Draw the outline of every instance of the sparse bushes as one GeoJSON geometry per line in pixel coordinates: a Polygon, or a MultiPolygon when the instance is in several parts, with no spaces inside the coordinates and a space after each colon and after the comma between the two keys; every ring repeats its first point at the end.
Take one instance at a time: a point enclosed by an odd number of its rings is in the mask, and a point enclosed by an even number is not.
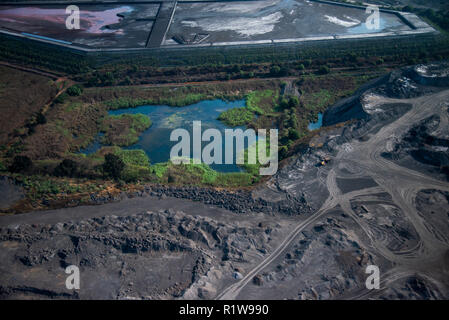
{"type": "Polygon", "coordinates": [[[273,76],[286,76],[289,74],[289,70],[287,67],[283,66],[281,67],[277,65],[275,65],[271,67],[270,71],[270,75],[273,76]]]}
{"type": "Polygon", "coordinates": [[[287,98],[287,97],[282,98],[281,102],[280,103],[280,108],[283,110],[290,109],[294,109],[300,105],[300,103],[298,97],[294,96],[290,96],[290,97],[287,98]]]}
{"type": "Polygon", "coordinates": [[[140,134],[151,126],[152,122],[148,116],[141,114],[124,114],[116,116],[109,116],[102,122],[101,131],[105,133],[103,139],[103,143],[110,145],[123,146],[128,146],[134,144],[138,141],[140,134]]]}

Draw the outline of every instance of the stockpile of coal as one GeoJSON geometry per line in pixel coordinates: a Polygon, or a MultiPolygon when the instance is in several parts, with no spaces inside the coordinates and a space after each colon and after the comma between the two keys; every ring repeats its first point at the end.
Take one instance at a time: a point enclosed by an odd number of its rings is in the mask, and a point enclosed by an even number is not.
{"type": "Polygon", "coordinates": [[[449,155],[448,151],[449,145],[449,140],[433,135],[432,132],[435,132],[438,128],[440,124],[440,116],[434,115],[426,119],[410,130],[407,133],[401,141],[395,144],[394,150],[382,154],[385,158],[397,161],[403,160],[408,156],[417,162],[432,168],[434,172],[443,174],[449,181],[449,155]]]}
{"type": "Polygon", "coordinates": [[[262,212],[270,215],[281,214],[292,216],[310,212],[311,208],[307,204],[304,198],[296,199],[290,196],[286,200],[274,202],[270,202],[263,199],[254,199],[251,192],[246,190],[238,190],[231,192],[224,190],[217,190],[210,188],[204,188],[192,186],[183,187],[154,185],[147,185],[145,190],[131,193],[122,192],[119,196],[91,194],[91,204],[98,205],[121,200],[128,198],[139,197],[152,196],[160,198],[172,197],[182,199],[186,199],[216,206],[237,213],[262,212]]]}
{"type": "Polygon", "coordinates": [[[297,215],[311,211],[304,199],[296,199],[289,196],[286,200],[275,202],[269,202],[263,199],[254,199],[250,191],[242,190],[231,192],[206,188],[192,187],[177,187],[155,186],[148,186],[146,190],[151,196],[156,196],[160,197],[167,196],[178,198],[189,199],[213,205],[238,213],[257,212],[261,212],[269,214],[274,214],[279,213],[289,215],[297,215]]]}

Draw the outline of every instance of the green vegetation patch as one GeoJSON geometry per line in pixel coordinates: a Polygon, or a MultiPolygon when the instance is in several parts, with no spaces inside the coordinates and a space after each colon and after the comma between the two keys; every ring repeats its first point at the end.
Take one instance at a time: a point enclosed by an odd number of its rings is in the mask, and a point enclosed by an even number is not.
{"type": "Polygon", "coordinates": [[[101,131],[104,132],[103,143],[105,144],[119,146],[129,146],[136,143],[140,134],[151,126],[151,121],[148,116],[141,114],[124,114],[116,116],[109,116],[104,119],[101,127],[101,131]]]}
{"type": "Polygon", "coordinates": [[[192,185],[201,186],[224,187],[247,187],[259,181],[260,177],[248,172],[222,173],[214,170],[204,163],[198,164],[191,163],[183,164],[173,164],[170,160],[169,162],[156,164],[151,166],[151,171],[157,178],[156,183],[166,183],[178,185],[192,185]]]}
{"type": "Polygon", "coordinates": [[[169,95],[162,97],[146,98],[142,98],[120,97],[116,99],[103,102],[108,108],[113,110],[127,108],[133,108],[138,106],[149,105],[158,105],[181,106],[185,106],[197,103],[208,98],[208,96],[204,94],[198,93],[191,93],[180,96],[178,95],[169,95]]]}
{"type": "Polygon", "coordinates": [[[246,107],[241,107],[243,108],[235,108],[227,110],[223,112],[219,115],[218,120],[222,121],[223,122],[227,125],[231,127],[242,126],[249,124],[253,119],[254,117],[254,113],[246,107]]]}
{"type": "Polygon", "coordinates": [[[262,115],[272,110],[272,109],[277,103],[279,97],[278,93],[272,90],[266,90],[262,91],[255,91],[248,94],[246,102],[247,108],[253,112],[258,115],[262,115]]]}
{"type": "Polygon", "coordinates": [[[79,85],[73,85],[67,89],[67,94],[71,96],[78,96],[82,95],[83,91],[83,87],[79,85]]]}
{"type": "Polygon", "coordinates": [[[219,115],[218,120],[222,121],[229,126],[233,127],[240,126],[248,126],[252,124],[256,126],[254,122],[258,117],[273,115],[279,96],[279,92],[272,90],[262,90],[260,91],[254,91],[247,94],[246,99],[246,106],[242,108],[234,108],[225,111],[219,115]]]}
{"type": "Polygon", "coordinates": [[[116,148],[115,154],[120,157],[125,164],[126,165],[138,166],[145,167],[149,167],[150,163],[150,160],[144,151],[140,149],[134,150],[127,150],[119,148],[116,148]]]}
{"type": "Polygon", "coordinates": [[[12,175],[12,176],[18,184],[22,185],[26,192],[27,197],[32,200],[41,200],[42,198],[51,199],[56,199],[58,195],[64,194],[68,195],[77,193],[96,192],[101,191],[103,187],[100,182],[93,180],[88,181],[84,179],[76,180],[72,179],[51,177],[47,176],[35,175],[25,176],[20,174],[12,175]]]}
{"type": "Polygon", "coordinates": [[[168,168],[167,163],[159,163],[151,166],[152,173],[154,173],[155,174],[157,178],[162,178],[165,174],[168,168]]]}
{"type": "Polygon", "coordinates": [[[147,180],[151,179],[152,174],[152,170],[150,168],[150,160],[144,151],[140,149],[134,150],[126,150],[121,148],[115,147],[113,153],[121,159],[125,165],[125,167],[122,173],[121,179],[127,182],[131,182],[147,180]]]}
{"type": "Polygon", "coordinates": [[[305,106],[307,107],[305,108],[310,108],[313,110],[322,110],[326,107],[330,105],[336,100],[329,90],[325,89],[322,89],[317,92],[313,92],[308,95],[304,99],[306,102],[305,106]]]}

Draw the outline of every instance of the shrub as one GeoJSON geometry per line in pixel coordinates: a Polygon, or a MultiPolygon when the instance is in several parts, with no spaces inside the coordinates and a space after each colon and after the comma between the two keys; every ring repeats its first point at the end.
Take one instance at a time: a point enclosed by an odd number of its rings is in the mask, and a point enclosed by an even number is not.
{"type": "Polygon", "coordinates": [[[54,175],[62,177],[62,176],[73,177],[78,175],[78,164],[74,161],[69,159],[65,159],[56,167],[54,171],[54,175]]]}
{"type": "Polygon", "coordinates": [[[121,174],[121,179],[128,183],[137,181],[142,180],[149,179],[151,175],[151,171],[150,168],[146,168],[137,166],[126,166],[122,173],[121,174]]]}
{"type": "Polygon", "coordinates": [[[104,173],[111,177],[115,179],[119,179],[125,167],[125,166],[124,162],[120,159],[120,157],[114,154],[109,153],[105,155],[105,161],[103,165],[103,169],[104,173]]]}
{"type": "Polygon", "coordinates": [[[280,68],[279,75],[282,76],[288,76],[290,72],[290,70],[286,67],[284,66],[280,68]]]}
{"type": "Polygon", "coordinates": [[[40,113],[38,113],[36,119],[36,123],[39,124],[43,124],[47,123],[47,120],[44,114],[40,113]]]}
{"type": "Polygon", "coordinates": [[[289,105],[289,100],[286,98],[282,98],[282,101],[281,99],[280,105],[279,105],[282,110],[288,109],[289,105]]]}
{"type": "Polygon", "coordinates": [[[328,66],[324,65],[320,67],[318,71],[318,73],[323,75],[326,74],[330,73],[330,68],[328,66]]]}
{"type": "Polygon", "coordinates": [[[299,104],[299,100],[298,97],[294,96],[290,97],[290,98],[288,102],[288,107],[292,109],[298,107],[300,103],[299,104]]]}
{"type": "Polygon", "coordinates": [[[60,94],[54,101],[55,103],[60,104],[64,103],[65,100],[67,96],[67,94],[63,93],[64,94],[60,94]]]}
{"type": "Polygon", "coordinates": [[[118,156],[119,156],[121,160],[125,163],[125,165],[133,166],[148,167],[150,166],[150,160],[144,151],[140,149],[132,150],[119,149],[119,150],[113,153],[118,156]]]}
{"type": "Polygon", "coordinates": [[[282,159],[286,158],[288,154],[288,150],[287,146],[284,145],[279,147],[279,154],[281,159],[282,159]]]}
{"type": "Polygon", "coordinates": [[[31,169],[33,165],[32,162],[30,158],[26,156],[15,156],[12,164],[9,168],[9,171],[14,173],[18,173],[27,171],[31,169]]]}
{"type": "Polygon", "coordinates": [[[279,66],[275,65],[276,66],[271,67],[270,72],[271,75],[279,75],[281,71],[281,68],[279,66]]]}
{"type": "Polygon", "coordinates": [[[67,94],[71,96],[79,96],[83,93],[83,89],[82,87],[78,85],[74,85],[67,89],[67,94]]]}
{"type": "Polygon", "coordinates": [[[296,129],[290,128],[289,131],[289,139],[294,140],[300,139],[299,138],[300,136],[298,131],[296,129]]]}

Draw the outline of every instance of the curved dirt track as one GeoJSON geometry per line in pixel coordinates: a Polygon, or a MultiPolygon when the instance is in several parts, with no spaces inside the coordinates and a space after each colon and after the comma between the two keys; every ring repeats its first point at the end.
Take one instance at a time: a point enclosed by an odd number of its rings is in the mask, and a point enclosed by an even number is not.
{"type": "MultiPolygon", "coordinates": [[[[422,217],[418,214],[414,201],[417,193],[424,189],[437,189],[449,192],[449,184],[435,179],[424,174],[398,165],[385,159],[381,155],[385,150],[388,140],[393,136],[401,136],[420,121],[432,114],[437,114],[443,119],[447,119],[447,112],[444,106],[449,100],[449,89],[438,93],[414,99],[385,99],[378,101],[379,104],[396,102],[412,104],[412,109],[397,120],[385,126],[365,142],[352,141],[349,148],[342,148],[333,160],[333,166],[327,173],[326,187],[330,195],[320,209],[307,219],[299,223],[295,228],[285,239],[280,246],[254,268],[246,274],[244,278],[228,287],[218,295],[216,299],[237,299],[243,288],[251,281],[253,277],[273,262],[295,239],[300,232],[339,205],[342,210],[356,221],[360,228],[368,237],[370,242],[365,244],[368,248],[398,266],[384,275],[381,284],[383,288],[400,279],[411,275],[418,274],[431,282],[448,283],[448,273],[438,273],[432,268],[428,268],[426,263],[430,261],[437,261],[449,251],[449,243],[440,241],[425,225],[422,217]],[[397,206],[404,214],[407,220],[412,224],[419,236],[419,242],[417,246],[407,252],[393,252],[377,241],[369,226],[355,214],[350,205],[350,201],[360,195],[370,195],[375,191],[381,191],[389,194],[397,206]],[[338,168],[338,163],[351,163],[362,170],[365,176],[371,177],[380,187],[372,189],[365,189],[355,192],[343,194],[337,186],[336,179],[339,175],[338,168]],[[401,270],[406,266],[406,271],[401,270]]],[[[362,293],[356,293],[344,297],[348,299],[368,298],[372,295],[378,295],[380,291],[368,292],[362,289],[362,293]]]]}

